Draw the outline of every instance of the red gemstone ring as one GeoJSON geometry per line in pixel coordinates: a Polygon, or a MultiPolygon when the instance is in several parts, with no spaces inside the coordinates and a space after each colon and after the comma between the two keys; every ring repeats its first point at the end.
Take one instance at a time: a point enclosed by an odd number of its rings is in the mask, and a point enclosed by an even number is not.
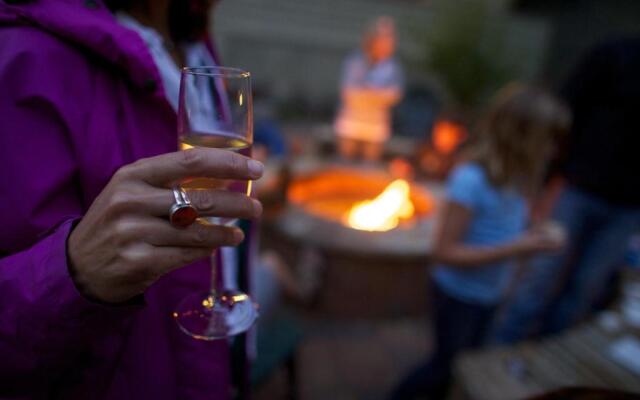
{"type": "Polygon", "coordinates": [[[171,206],[169,216],[170,223],[175,227],[180,228],[185,228],[194,223],[199,216],[198,212],[189,199],[185,190],[179,186],[174,186],[172,190],[175,198],[175,203],[171,206]]]}

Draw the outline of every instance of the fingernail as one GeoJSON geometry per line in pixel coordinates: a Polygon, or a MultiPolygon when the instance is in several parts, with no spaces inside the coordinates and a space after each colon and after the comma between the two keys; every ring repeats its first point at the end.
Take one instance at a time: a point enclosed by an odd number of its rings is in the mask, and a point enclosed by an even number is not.
{"type": "Polygon", "coordinates": [[[238,229],[234,229],[234,233],[233,234],[234,238],[234,242],[237,244],[241,243],[244,239],[244,234],[242,230],[238,229]]]}
{"type": "Polygon", "coordinates": [[[258,161],[251,159],[248,162],[248,168],[252,176],[258,178],[262,176],[264,168],[263,164],[258,161]]]}
{"type": "Polygon", "coordinates": [[[261,216],[263,210],[261,202],[255,199],[252,199],[253,205],[253,211],[254,215],[256,218],[261,216]]]}

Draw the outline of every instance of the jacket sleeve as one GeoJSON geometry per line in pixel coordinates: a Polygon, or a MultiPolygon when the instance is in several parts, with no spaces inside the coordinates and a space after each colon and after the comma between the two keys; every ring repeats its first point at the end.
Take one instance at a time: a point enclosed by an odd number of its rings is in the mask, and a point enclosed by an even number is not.
{"type": "Polygon", "coordinates": [[[88,101],[90,82],[79,84],[78,79],[90,79],[79,63],[79,56],[61,44],[46,47],[29,45],[33,43],[43,44],[41,34],[27,29],[16,33],[18,37],[11,37],[10,30],[0,30],[0,86],[3,90],[0,102],[0,235],[0,398],[6,390],[16,395],[28,393],[31,387],[47,385],[70,368],[103,332],[117,330],[119,323],[125,323],[137,306],[111,307],[88,301],[77,291],[68,268],[66,248],[67,239],[75,221],[80,217],[86,208],[79,190],[73,144],[69,134],[70,129],[80,129],[83,118],[81,110],[61,110],[56,104],[56,96],[76,96],[79,105],[88,101]]]}
{"type": "Polygon", "coordinates": [[[2,308],[0,315],[0,381],[4,381],[0,386],[5,389],[11,387],[19,391],[36,382],[41,387],[55,380],[57,375],[74,365],[75,360],[91,345],[91,340],[106,330],[108,320],[111,324],[123,322],[135,311],[136,306],[111,307],[89,301],[78,292],[68,273],[66,251],[66,241],[74,220],[64,222],[51,233],[27,249],[0,259],[0,301],[2,308]]]}

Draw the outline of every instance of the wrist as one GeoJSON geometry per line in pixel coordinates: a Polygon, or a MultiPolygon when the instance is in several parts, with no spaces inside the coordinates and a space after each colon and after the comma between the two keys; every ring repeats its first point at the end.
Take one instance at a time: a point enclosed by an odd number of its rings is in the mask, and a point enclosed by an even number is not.
{"type": "Polygon", "coordinates": [[[531,252],[530,246],[529,246],[528,242],[525,237],[520,237],[512,242],[510,245],[510,251],[513,257],[519,257],[528,256],[531,252]]]}
{"type": "Polygon", "coordinates": [[[103,303],[103,301],[89,289],[88,280],[82,275],[82,270],[78,268],[77,255],[78,247],[75,242],[75,238],[76,228],[80,221],[80,219],[74,221],[71,227],[66,243],[67,271],[77,291],[86,299],[92,302],[99,303],[103,303]]]}

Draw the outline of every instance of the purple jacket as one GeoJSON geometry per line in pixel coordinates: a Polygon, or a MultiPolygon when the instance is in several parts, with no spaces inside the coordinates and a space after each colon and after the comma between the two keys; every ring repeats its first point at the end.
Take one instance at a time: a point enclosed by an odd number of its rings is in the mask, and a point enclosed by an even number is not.
{"type": "Polygon", "coordinates": [[[0,398],[23,399],[227,399],[229,390],[229,353],[226,341],[200,342],[181,333],[169,314],[181,299],[193,291],[206,289],[209,279],[207,260],[165,275],[145,293],[145,305],[105,306],[88,301],[76,289],[67,270],[66,241],[74,220],[79,219],[118,168],[140,158],[176,150],[176,115],[164,98],[160,77],[144,43],[135,33],[118,25],[100,1],[70,0],[32,0],[19,5],[0,4],[0,274],[0,398]]]}

